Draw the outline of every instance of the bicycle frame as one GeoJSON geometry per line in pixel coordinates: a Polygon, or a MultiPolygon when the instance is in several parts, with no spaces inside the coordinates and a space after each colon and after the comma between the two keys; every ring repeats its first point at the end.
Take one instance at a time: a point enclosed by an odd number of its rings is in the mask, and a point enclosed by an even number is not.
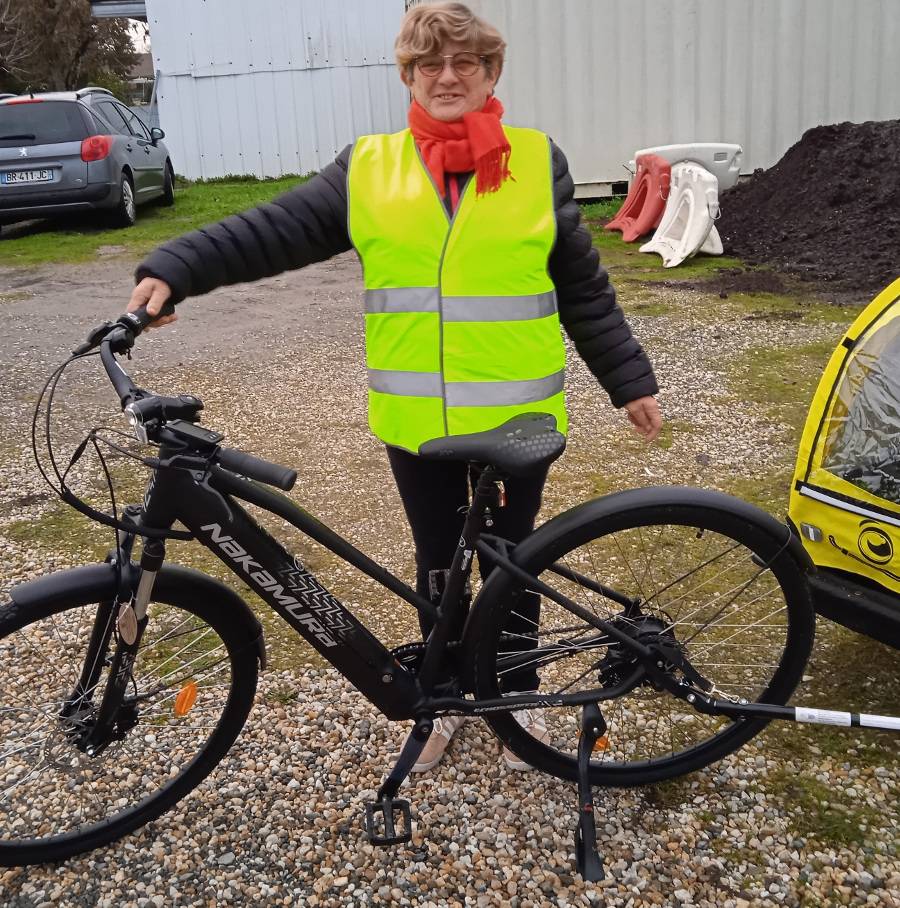
{"type": "Polygon", "coordinates": [[[155,473],[145,497],[143,523],[153,528],[170,529],[177,519],[265,601],[283,619],[390,719],[412,718],[423,695],[414,675],[402,666],[386,648],[330,591],[236,502],[239,497],[286,520],[414,606],[431,609],[431,605],[408,586],[283,495],[217,468],[206,478],[185,470],[160,467],[155,473]]]}

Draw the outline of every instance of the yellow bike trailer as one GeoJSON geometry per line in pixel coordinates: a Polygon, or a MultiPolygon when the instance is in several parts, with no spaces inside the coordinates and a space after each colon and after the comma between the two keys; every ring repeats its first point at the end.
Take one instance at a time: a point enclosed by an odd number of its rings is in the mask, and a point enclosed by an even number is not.
{"type": "Polygon", "coordinates": [[[830,358],[813,399],[802,436],[790,496],[789,519],[818,570],[809,578],[817,611],[825,617],[900,648],[900,278],[879,294],[858,316],[830,358]]]}

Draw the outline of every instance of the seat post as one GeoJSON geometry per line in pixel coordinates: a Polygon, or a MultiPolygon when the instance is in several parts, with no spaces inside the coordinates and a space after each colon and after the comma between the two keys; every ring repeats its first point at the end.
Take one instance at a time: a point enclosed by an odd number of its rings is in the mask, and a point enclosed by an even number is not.
{"type": "Polygon", "coordinates": [[[441,664],[446,647],[454,628],[460,627],[465,616],[459,614],[467,578],[471,572],[476,543],[497,500],[497,488],[498,474],[492,467],[486,466],[481,472],[475,490],[452,561],[444,591],[437,609],[435,624],[429,637],[425,654],[418,678],[423,691],[430,691],[441,664]]]}

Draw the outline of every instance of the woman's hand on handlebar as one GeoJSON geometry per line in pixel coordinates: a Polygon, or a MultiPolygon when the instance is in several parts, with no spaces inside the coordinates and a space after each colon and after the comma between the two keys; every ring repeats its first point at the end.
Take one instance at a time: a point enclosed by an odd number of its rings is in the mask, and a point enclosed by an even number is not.
{"type": "MultiPolygon", "coordinates": [[[[148,313],[152,316],[157,316],[161,308],[171,295],[171,288],[166,282],[157,278],[145,277],[135,286],[127,307],[127,311],[132,312],[146,305],[148,313]]],[[[178,316],[173,314],[161,317],[150,323],[147,327],[156,328],[177,321],[178,316]]]]}

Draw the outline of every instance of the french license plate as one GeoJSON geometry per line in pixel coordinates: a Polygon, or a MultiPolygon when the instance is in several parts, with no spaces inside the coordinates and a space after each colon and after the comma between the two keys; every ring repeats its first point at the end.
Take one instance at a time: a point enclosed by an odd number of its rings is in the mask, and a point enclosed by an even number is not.
{"type": "Polygon", "coordinates": [[[38,170],[14,171],[0,173],[0,183],[5,185],[46,182],[52,181],[52,170],[48,169],[40,169],[38,170]]]}

